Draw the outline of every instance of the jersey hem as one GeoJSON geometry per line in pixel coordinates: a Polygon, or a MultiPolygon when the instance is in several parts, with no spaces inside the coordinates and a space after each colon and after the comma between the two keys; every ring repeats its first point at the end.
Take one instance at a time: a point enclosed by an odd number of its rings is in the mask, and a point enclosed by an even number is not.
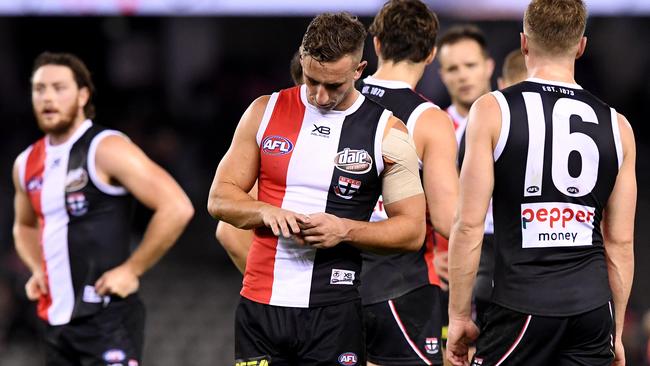
{"type": "Polygon", "coordinates": [[[507,309],[525,314],[536,316],[557,317],[568,317],[583,314],[594,310],[599,308],[612,301],[611,296],[608,299],[583,308],[579,310],[567,312],[554,312],[538,311],[532,308],[522,307],[497,300],[494,299],[490,300],[494,303],[507,309]]]}

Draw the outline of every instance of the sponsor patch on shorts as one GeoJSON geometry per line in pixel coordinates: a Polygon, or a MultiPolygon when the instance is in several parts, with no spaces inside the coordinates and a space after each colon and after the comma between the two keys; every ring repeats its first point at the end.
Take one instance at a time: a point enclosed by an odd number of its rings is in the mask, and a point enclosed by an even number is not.
{"type": "Polygon", "coordinates": [[[594,216],[595,209],[592,207],[562,202],[546,202],[540,203],[521,204],[522,248],[568,247],[593,245],[592,241],[594,216]]]}
{"type": "Polygon", "coordinates": [[[242,359],[235,360],[235,366],[270,366],[271,364],[271,358],[268,354],[263,356],[250,358],[242,359]]]}
{"type": "Polygon", "coordinates": [[[332,269],[330,284],[337,285],[353,285],[355,277],[355,273],[354,271],[339,269],[332,269]]]}

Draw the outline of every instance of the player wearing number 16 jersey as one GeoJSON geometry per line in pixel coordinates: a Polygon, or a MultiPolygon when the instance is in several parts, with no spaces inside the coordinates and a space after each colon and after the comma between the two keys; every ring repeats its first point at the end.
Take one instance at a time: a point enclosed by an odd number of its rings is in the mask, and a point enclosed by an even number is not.
{"type": "Polygon", "coordinates": [[[466,153],[462,170],[459,212],[450,238],[450,319],[447,356],[454,365],[466,365],[468,344],[478,337],[472,365],[490,366],[495,365],[624,365],[625,359],[621,339],[623,319],[633,275],[633,229],[636,195],[634,137],[627,120],[613,109],[577,85],[574,79],[574,60],[585,51],[586,8],[581,0],[533,0],[526,10],[521,45],[530,78],[509,88],[482,97],[472,106],[468,123],[466,153]],[[478,262],[485,213],[492,193],[493,197],[496,240],[496,261],[492,302],[486,311],[480,334],[470,318],[471,289],[478,262]]]}

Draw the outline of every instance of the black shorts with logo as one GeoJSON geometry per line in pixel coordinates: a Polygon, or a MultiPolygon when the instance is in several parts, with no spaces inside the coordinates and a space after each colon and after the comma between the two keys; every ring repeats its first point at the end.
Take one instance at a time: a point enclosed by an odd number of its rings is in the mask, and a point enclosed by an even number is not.
{"type": "Polygon", "coordinates": [[[373,363],[384,365],[442,365],[441,335],[442,327],[442,313],[440,305],[440,297],[441,291],[438,286],[426,285],[397,298],[379,303],[364,306],[364,313],[367,338],[367,346],[368,360],[373,363]]]}
{"type": "Polygon", "coordinates": [[[356,300],[334,305],[310,308],[297,308],[266,305],[241,297],[235,316],[235,366],[300,366],[341,365],[350,366],[365,365],[366,363],[361,300],[356,300]]]}
{"type": "Polygon", "coordinates": [[[610,366],[614,358],[614,342],[615,328],[613,307],[608,303],[596,309],[577,315],[565,317],[554,317],[530,315],[511,310],[495,304],[490,304],[483,315],[481,332],[477,341],[475,354],[471,366],[515,365],[538,366],[610,366]]]}
{"type": "Polygon", "coordinates": [[[105,366],[112,365],[137,366],[141,363],[143,346],[145,314],[144,306],[136,294],[123,299],[114,299],[100,312],[90,316],[74,319],[68,324],[57,326],[47,326],[45,331],[46,351],[46,366],[105,366]]]}

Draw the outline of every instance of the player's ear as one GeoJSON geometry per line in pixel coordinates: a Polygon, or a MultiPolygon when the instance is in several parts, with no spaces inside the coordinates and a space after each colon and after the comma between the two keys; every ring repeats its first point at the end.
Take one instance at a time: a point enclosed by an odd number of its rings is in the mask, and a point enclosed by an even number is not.
{"type": "Polygon", "coordinates": [[[378,37],[374,36],[373,39],[373,43],[376,56],[379,58],[381,57],[381,43],[378,37]]]}
{"type": "Polygon", "coordinates": [[[355,81],[359,79],[362,75],[362,74],[368,63],[366,60],[362,60],[357,67],[355,71],[354,79],[355,81]]]}
{"type": "Polygon", "coordinates": [[[89,101],[90,95],[89,89],[87,87],[83,87],[79,89],[78,99],[78,103],[79,107],[83,109],[89,101]]]}
{"type": "Polygon", "coordinates": [[[433,47],[433,48],[430,53],[425,60],[425,64],[428,65],[432,63],[435,58],[437,51],[437,47],[433,47]]]}
{"type": "Polygon", "coordinates": [[[577,59],[581,57],[584,53],[586,48],[587,41],[587,37],[583,36],[583,38],[582,36],[578,45],[578,50],[575,58],[577,59]]]}
{"type": "Polygon", "coordinates": [[[524,56],[527,56],[529,52],[528,40],[526,36],[523,32],[520,32],[520,47],[521,51],[524,56]]]}

